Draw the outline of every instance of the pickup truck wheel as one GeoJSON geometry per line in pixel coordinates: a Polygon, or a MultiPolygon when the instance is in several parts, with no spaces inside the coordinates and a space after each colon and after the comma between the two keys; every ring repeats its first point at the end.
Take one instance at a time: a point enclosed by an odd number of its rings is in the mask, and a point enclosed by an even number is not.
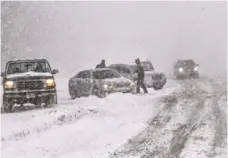
{"type": "Polygon", "coordinates": [[[10,105],[4,106],[4,112],[7,113],[12,113],[13,111],[13,105],[11,103],[10,105]]]}
{"type": "Polygon", "coordinates": [[[45,102],[44,107],[45,108],[47,108],[51,106],[52,105],[58,104],[57,103],[57,95],[53,96],[49,96],[45,102]]]}
{"type": "Polygon", "coordinates": [[[13,111],[13,103],[8,100],[3,96],[3,112],[8,113],[12,113],[13,111]]]}

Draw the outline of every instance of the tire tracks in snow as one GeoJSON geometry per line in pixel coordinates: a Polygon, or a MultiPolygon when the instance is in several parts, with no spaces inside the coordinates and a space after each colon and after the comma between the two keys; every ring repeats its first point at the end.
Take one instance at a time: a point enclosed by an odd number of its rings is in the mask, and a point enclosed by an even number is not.
{"type": "MultiPolygon", "coordinates": [[[[148,121],[149,126],[150,125],[146,130],[147,131],[151,130],[149,131],[152,133],[156,132],[157,129],[162,128],[168,121],[169,123],[170,118],[168,115],[173,107],[177,101],[177,99],[175,95],[170,95],[172,96],[167,96],[161,99],[160,101],[165,102],[165,105],[160,111],[152,120],[148,121]],[[150,126],[154,127],[152,128],[152,130],[150,126]]],[[[111,154],[111,157],[121,156],[122,155],[126,155],[130,153],[134,153],[143,152],[143,148],[140,148],[138,147],[146,143],[147,139],[147,138],[144,131],[134,138],[128,141],[127,145],[124,147],[126,147],[123,151],[114,153],[115,154],[111,154]]]]}
{"type": "MultiPolygon", "coordinates": [[[[112,157],[128,157],[139,156],[143,158],[176,158],[181,157],[182,149],[184,149],[186,143],[191,136],[192,132],[196,131],[199,126],[202,122],[209,114],[207,106],[214,106],[211,103],[211,91],[209,93],[209,90],[201,87],[198,83],[203,81],[192,80],[194,81],[184,81],[181,86],[182,92],[173,96],[176,96],[176,101],[171,101],[165,104],[164,108],[160,112],[157,116],[153,119],[148,128],[131,140],[122,148],[121,148],[114,153],[112,157]],[[180,107],[178,110],[175,110],[175,105],[180,107]]],[[[216,108],[214,108],[214,113],[219,113],[216,108]]],[[[214,104],[217,105],[217,101],[215,100],[214,104]]],[[[220,137],[220,134],[217,134],[217,137],[220,137]]],[[[221,128],[219,126],[215,128],[221,128]]],[[[214,140],[220,140],[219,138],[214,140]]],[[[214,87],[212,90],[215,90],[214,87]]]]}
{"type": "Polygon", "coordinates": [[[214,122],[214,131],[215,129],[214,138],[213,147],[212,151],[209,156],[209,158],[222,157],[227,157],[227,151],[228,150],[224,150],[227,147],[227,113],[226,115],[227,109],[227,92],[225,88],[226,87],[219,88],[221,87],[220,83],[219,85],[214,83],[214,80],[213,83],[213,89],[223,89],[214,95],[213,100],[211,106],[214,122]],[[218,105],[219,106],[214,106],[214,105],[218,105]]]}

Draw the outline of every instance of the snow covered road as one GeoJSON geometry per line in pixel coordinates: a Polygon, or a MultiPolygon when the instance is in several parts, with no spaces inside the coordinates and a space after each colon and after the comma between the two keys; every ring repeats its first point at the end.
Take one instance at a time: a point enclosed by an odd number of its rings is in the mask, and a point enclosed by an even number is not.
{"type": "Polygon", "coordinates": [[[157,91],[150,89],[148,95],[139,96],[128,94],[121,94],[119,93],[113,94],[104,99],[100,99],[95,97],[81,98],[70,101],[67,88],[67,80],[63,79],[57,79],[58,91],[59,105],[55,107],[47,109],[37,109],[19,112],[11,114],[2,114],[2,158],[40,158],[44,157],[51,158],[98,158],[107,157],[128,140],[147,127],[148,120],[156,115],[163,107],[157,104],[159,98],[170,95],[179,89],[179,84],[171,80],[167,84],[163,90],[157,91]]]}
{"type": "Polygon", "coordinates": [[[112,157],[119,158],[135,157],[148,158],[200,158],[227,158],[227,153],[226,149],[227,145],[227,109],[226,102],[227,100],[226,81],[221,79],[202,79],[198,80],[189,80],[181,81],[180,93],[174,93],[160,102],[165,104],[164,108],[150,121],[150,125],[144,130],[115,152],[112,157]]]}

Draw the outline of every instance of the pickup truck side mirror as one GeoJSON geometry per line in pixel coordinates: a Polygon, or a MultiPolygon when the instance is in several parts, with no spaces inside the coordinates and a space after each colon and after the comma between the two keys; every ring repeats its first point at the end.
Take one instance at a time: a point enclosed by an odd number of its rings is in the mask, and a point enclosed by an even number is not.
{"type": "Polygon", "coordinates": [[[52,72],[52,74],[56,74],[60,72],[59,71],[58,69],[53,69],[52,72]]]}
{"type": "Polygon", "coordinates": [[[1,77],[5,77],[5,72],[1,72],[1,77]]]}

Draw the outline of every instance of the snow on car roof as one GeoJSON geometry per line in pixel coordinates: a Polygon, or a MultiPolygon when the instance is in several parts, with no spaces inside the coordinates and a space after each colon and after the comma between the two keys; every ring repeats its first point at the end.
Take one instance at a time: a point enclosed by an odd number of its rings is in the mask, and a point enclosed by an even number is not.
{"type": "Polygon", "coordinates": [[[13,59],[8,62],[13,61],[21,61],[34,60],[47,60],[43,58],[33,58],[29,59],[13,59]]]}
{"type": "Polygon", "coordinates": [[[122,66],[129,67],[131,65],[128,64],[119,63],[115,64],[111,64],[107,67],[118,66],[122,66]]]}
{"type": "Polygon", "coordinates": [[[113,69],[107,68],[97,68],[92,71],[102,71],[109,70],[113,71],[113,69]]]}

